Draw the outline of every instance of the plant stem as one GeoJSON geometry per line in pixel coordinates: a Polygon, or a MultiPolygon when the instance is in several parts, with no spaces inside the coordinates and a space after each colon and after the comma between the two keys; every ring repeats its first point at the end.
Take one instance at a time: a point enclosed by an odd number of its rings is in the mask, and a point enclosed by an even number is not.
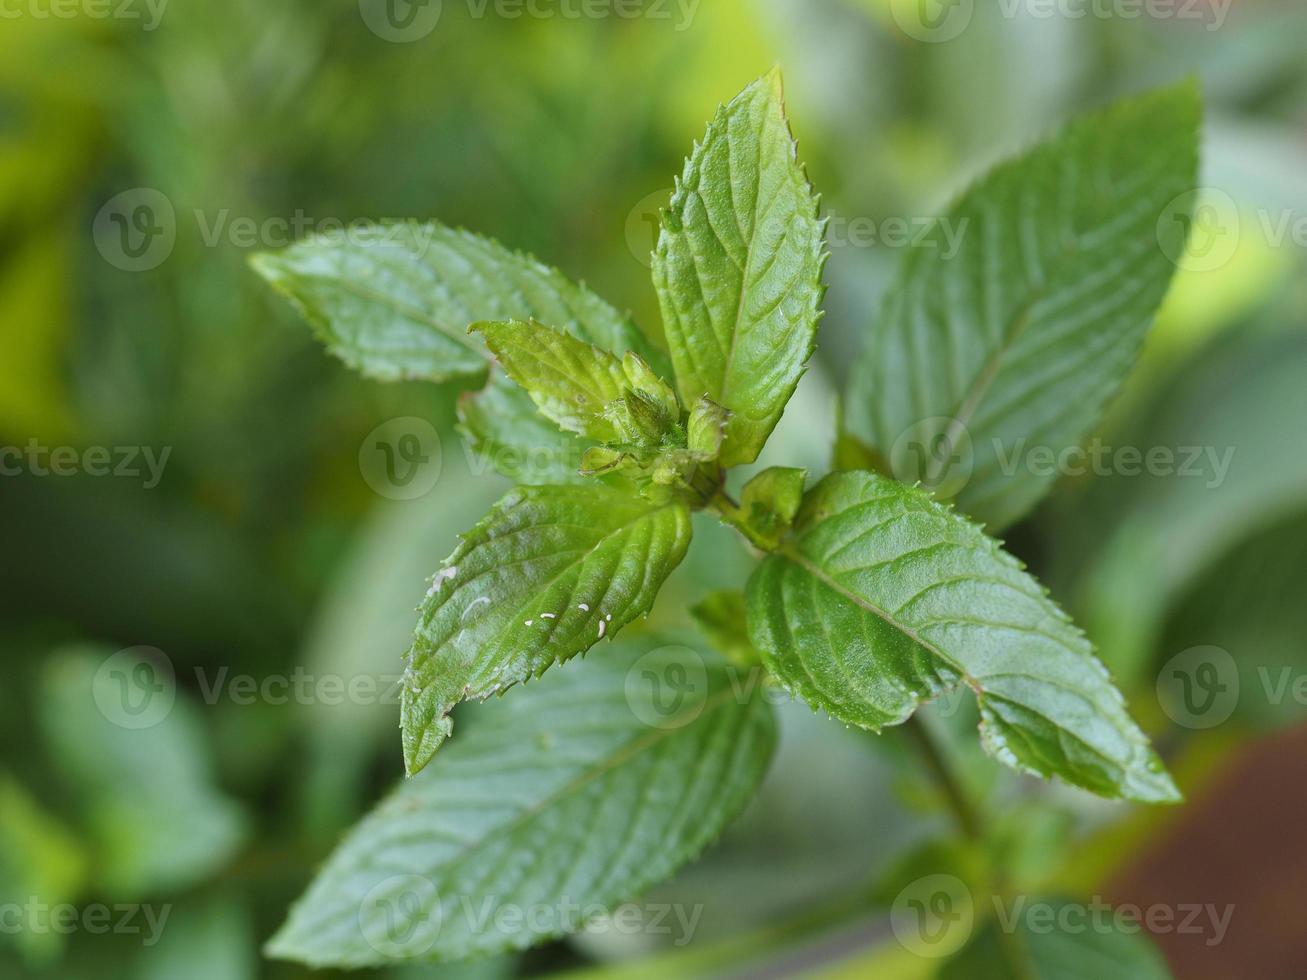
{"type": "MultiPolygon", "coordinates": [[[[945,796],[953,816],[965,839],[982,846],[985,838],[984,824],[979,813],[965,789],[956,778],[935,736],[919,715],[913,715],[904,726],[919,749],[928,767],[945,796]]],[[[1014,980],[1036,980],[1028,952],[1019,936],[999,921],[998,926],[999,945],[1014,980]]],[[[988,888],[996,898],[1007,890],[1002,878],[991,867],[988,888]]]]}
{"type": "Polygon", "coordinates": [[[970,841],[981,842],[984,836],[982,822],[976,809],[965,790],[957,780],[939,747],[934,735],[917,714],[905,723],[904,727],[916,744],[933,776],[944,794],[952,814],[964,836],[970,841]]]}

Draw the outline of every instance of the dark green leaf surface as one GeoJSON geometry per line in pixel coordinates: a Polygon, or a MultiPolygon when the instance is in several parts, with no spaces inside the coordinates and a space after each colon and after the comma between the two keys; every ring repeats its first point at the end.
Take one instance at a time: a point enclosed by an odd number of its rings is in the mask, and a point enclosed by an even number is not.
{"type": "Polygon", "coordinates": [[[267,949],[272,956],[334,966],[375,965],[413,956],[445,960],[531,945],[582,925],[577,906],[613,910],[697,855],[752,798],[766,770],[776,740],[771,710],[762,698],[740,697],[725,663],[673,645],[642,653],[643,646],[620,644],[608,656],[560,670],[513,697],[479,707],[464,734],[424,774],[406,782],[357,827],[332,857],[267,949]],[[649,679],[695,677],[693,684],[677,686],[673,700],[649,679]],[[528,927],[498,919],[501,912],[520,916],[533,910],[528,927]]]}
{"type": "Polygon", "coordinates": [[[756,81],[718,113],[686,164],[664,221],[652,267],[682,403],[693,406],[704,395],[731,411],[721,460],[728,466],[754,461],[779,419],[813,351],[822,293],[821,272],[824,260],[823,223],[817,218],[818,203],[797,160],[797,149],[785,118],[779,72],[756,81]]]}
{"type": "Polygon", "coordinates": [[[534,317],[608,349],[645,351],[645,344],[634,325],[597,296],[529,256],[511,251],[490,239],[430,222],[353,228],[349,234],[313,235],[282,251],[254,256],[253,267],[298,308],[333,354],[367,376],[386,381],[421,379],[437,381],[482,375],[487,365],[485,350],[466,330],[477,321],[534,317]]]}
{"type": "Polygon", "coordinates": [[[925,241],[909,249],[852,380],[846,415],[849,429],[892,463],[895,475],[956,497],[961,510],[996,529],[1024,515],[1050,488],[1055,477],[1025,463],[1025,453],[1042,446],[1058,453],[1085,438],[1129,368],[1167,288],[1184,242],[1189,211],[1184,196],[1196,183],[1200,102],[1195,85],[1186,84],[1125,101],[1074,122],[1049,142],[993,171],[959,201],[925,241]],[[950,247],[948,232],[962,237],[950,247]]]}
{"type": "Polygon", "coordinates": [[[749,632],[770,670],[792,691],[841,720],[873,730],[905,721],[921,703],[963,682],[975,692],[981,709],[983,744],[1008,765],[1046,777],[1056,776],[1102,795],[1156,802],[1178,799],[1176,790],[1084,636],[1011,555],[972,524],[920,491],[872,473],[848,472],[828,476],[806,496],[791,537],[759,566],[748,584],[749,632]]]}
{"type": "Polygon", "coordinates": [[[649,610],[663,581],[684,555],[692,533],[688,508],[678,501],[655,502],[597,483],[580,486],[521,487],[507,494],[465,538],[437,576],[423,604],[405,678],[401,707],[406,768],[411,775],[423,768],[453,729],[449,713],[458,702],[498,693],[584,651],[649,610]]]}

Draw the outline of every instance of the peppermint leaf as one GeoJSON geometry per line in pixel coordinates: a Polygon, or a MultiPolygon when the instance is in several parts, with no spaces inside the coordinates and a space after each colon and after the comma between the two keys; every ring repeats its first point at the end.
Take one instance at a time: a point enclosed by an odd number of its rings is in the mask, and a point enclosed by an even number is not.
{"type": "Polygon", "coordinates": [[[1051,487],[1056,475],[1026,462],[1032,448],[1055,455],[1078,444],[1093,428],[1136,356],[1183,250],[1197,168],[1200,98],[1193,83],[1130,99],[1074,122],[1051,140],[997,169],[966,194],[916,247],[909,249],[851,382],[846,420],[851,432],[888,460],[902,482],[922,482],[941,497],[956,497],[960,509],[994,529],[1023,517],[1051,487]]]}
{"type": "Polygon", "coordinates": [[[526,946],[580,929],[595,908],[613,909],[669,876],[708,845],[755,795],[776,743],[772,713],[762,696],[744,697],[725,662],[677,645],[648,650],[645,644],[622,644],[602,659],[555,673],[516,696],[485,705],[472,714],[468,731],[422,775],[406,782],[349,834],[268,946],[268,955],[323,966],[381,965],[408,958],[449,960],[526,946]]]}
{"type": "Polygon", "coordinates": [[[471,329],[480,334],[510,377],[528,393],[542,414],[566,430],[606,444],[628,442],[647,431],[653,440],[673,425],[680,412],[673,392],[636,353],[627,352],[625,358],[534,321],[479,322],[471,329]]]}
{"type": "Polygon", "coordinates": [[[920,705],[962,683],[973,689],[980,705],[984,747],[1010,766],[1048,778],[1056,776],[1101,795],[1151,802],[1175,802],[1179,795],[1086,639],[1016,560],[980,529],[920,491],[872,473],[851,472],[829,475],[806,496],[791,537],[753,573],[747,589],[750,635],[768,667],[787,688],[840,720],[874,730],[906,721],[920,705]]]}
{"type": "Polygon", "coordinates": [[[684,556],[691,534],[689,509],[677,500],[657,502],[597,483],[578,486],[521,487],[507,494],[464,539],[436,578],[422,606],[402,696],[402,725],[406,769],[411,776],[423,768],[453,729],[449,713],[461,700],[483,699],[543,673],[551,665],[578,655],[649,610],[663,581],[684,556]]]}
{"type": "Polygon", "coordinates": [[[704,395],[733,413],[726,425],[722,462],[728,466],[754,461],[778,421],[812,353],[823,289],[820,282],[824,259],[824,223],[817,219],[818,203],[797,160],[797,150],[784,112],[780,74],[776,71],[752,84],[718,113],[687,162],[663,221],[652,270],[682,403],[693,406],[704,395]]]}
{"type": "Polygon", "coordinates": [[[431,222],[353,227],[346,233],[313,235],[277,253],[261,253],[251,258],[252,266],[299,310],[331,352],[362,373],[382,381],[421,379],[436,381],[482,376],[488,363],[483,348],[465,332],[476,321],[536,317],[606,349],[648,351],[635,325],[594,294],[528,255],[510,251],[491,239],[431,222]]]}

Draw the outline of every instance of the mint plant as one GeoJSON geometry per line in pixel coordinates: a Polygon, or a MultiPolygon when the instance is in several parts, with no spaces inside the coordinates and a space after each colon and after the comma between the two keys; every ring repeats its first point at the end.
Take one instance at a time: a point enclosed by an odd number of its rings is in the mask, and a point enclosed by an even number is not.
{"type": "Polygon", "coordinates": [[[670,875],[713,840],[759,789],[776,735],[762,687],[738,684],[733,671],[751,670],[835,720],[873,732],[908,722],[922,705],[962,685],[976,696],[984,748],[1009,767],[1115,799],[1175,803],[1180,795],[1087,639],[1021,564],[987,533],[1018,520],[1050,489],[1051,479],[999,466],[1002,455],[1027,437],[1060,450],[1086,437],[1129,368],[1164,293],[1186,229],[1172,205],[1195,184],[1200,100],[1188,84],[1125,101],[1085,118],[978,182],[950,211],[951,227],[969,228],[959,250],[911,249],[851,380],[831,473],[814,482],[800,468],[767,468],[731,494],[729,471],[757,460],[813,354],[824,289],[825,227],[787,122],[775,71],[722,107],[689,157],[666,212],[652,265],[667,352],[604,300],[537,261],[477,235],[432,224],[314,237],[253,263],[301,312],[334,355],[374,379],[485,383],[460,401],[462,431],[480,449],[509,446],[547,458],[540,482],[514,488],[467,535],[433,578],[408,656],[400,713],[406,781],[343,842],[269,947],[270,954],[318,965],[361,966],[415,956],[445,960],[525,946],[581,927],[568,903],[611,907],[670,875]],[[694,612],[721,655],[703,661],[668,643],[627,634],[692,545],[692,513],[707,510],[738,531],[760,558],[745,591],[708,595],[694,612]],[[631,676],[675,668],[698,679],[674,710],[631,676]],[[515,692],[510,690],[615,637],[615,648],[515,692]],[[476,910],[553,909],[527,927],[476,910]],[[510,695],[469,714],[456,733],[452,712],[463,701],[510,695]]]}

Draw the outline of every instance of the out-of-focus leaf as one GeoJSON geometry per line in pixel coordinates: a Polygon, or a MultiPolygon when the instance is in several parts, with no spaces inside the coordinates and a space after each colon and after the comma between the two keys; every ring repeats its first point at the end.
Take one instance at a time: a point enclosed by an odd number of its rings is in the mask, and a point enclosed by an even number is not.
{"type": "Polygon", "coordinates": [[[1181,255],[1189,216],[1181,197],[1195,185],[1200,101],[1193,83],[1127,100],[1076,121],[1028,154],[1000,166],[975,186],[907,253],[852,381],[845,420],[851,431],[890,461],[900,480],[923,483],[990,528],[1000,528],[1023,516],[1052,487],[1053,477],[1021,464],[1026,453],[1036,444],[1060,452],[1088,434],[1133,361],[1181,255]]]}
{"type": "Polygon", "coordinates": [[[1094,920],[1092,907],[1079,903],[1026,898],[1012,900],[1006,913],[1019,915],[1018,924],[1008,930],[1007,937],[1000,934],[1003,924],[996,916],[965,949],[941,968],[938,980],[1012,980],[1015,976],[1028,980],[1101,980],[1106,977],[1120,977],[1135,980],[1171,980],[1164,959],[1144,933],[1111,931],[1103,927],[1112,923],[1110,916],[1094,920]],[[1047,929],[1042,918],[1033,926],[1024,916],[1033,904],[1046,905],[1051,919],[1047,929]],[[1061,928],[1059,916],[1071,924],[1069,929],[1061,928]]]}
{"type": "Polygon", "coordinates": [[[467,731],[428,771],[400,786],[342,845],[269,945],[269,955],[321,965],[358,966],[405,958],[451,959],[527,946],[581,927],[577,905],[613,908],[674,871],[712,841],[755,793],[774,747],[774,721],[764,700],[739,696],[726,662],[671,645],[653,650],[625,643],[607,657],[559,671],[523,692],[479,709],[467,731]],[[674,704],[656,681],[686,672],[696,681],[677,690],[674,704]],[[526,925],[502,925],[500,914],[527,915],[526,925]]]}
{"type": "Polygon", "coordinates": [[[98,885],[122,901],[149,893],[187,887],[223,866],[240,843],[245,823],[240,807],[213,786],[211,756],[198,715],[192,705],[178,694],[168,666],[135,652],[77,647],[57,650],[46,667],[39,705],[42,727],[61,776],[80,803],[79,817],[92,843],[98,885]]]}
{"type": "Polygon", "coordinates": [[[1068,495],[1059,514],[1056,562],[1082,617],[1114,671],[1128,684],[1145,670],[1170,606],[1223,554],[1253,532],[1299,511],[1307,499],[1307,393],[1307,337],[1300,332],[1269,333],[1251,328],[1222,335],[1195,357],[1183,362],[1141,407],[1133,421],[1110,435],[1109,475],[1096,477],[1080,495],[1068,495]],[[1113,460],[1126,448],[1136,453],[1128,468],[1113,460]],[[1167,454],[1160,465],[1144,466],[1149,453],[1167,454]]]}
{"type": "Polygon", "coordinates": [[[143,940],[147,947],[139,954],[132,980],[173,980],[181,975],[196,980],[253,980],[258,974],[257,946],[248,914],[236,895],[220,895],[200,900],[192,900],[168,906],[168,918],[161,923],[157,935],[144,935],[143,940]]]}
{"type": "MultiPolygon", "coordinates": [[[[10,907],[24,907],[31,898],[50,906],[76,900],[86,878],[88,859],[79,841],[53,816],[44,810],[16,780],[0,771],[0,903],[10,907]]],[[[47,960],[55,956],[64,938],[57,932],[29,928],[34,924],[20,921],[15,941],[26,956],[33,960],[47,960]]],[[[14,923],[7,922],[5,932],[9,933],[14,923]]]]}

